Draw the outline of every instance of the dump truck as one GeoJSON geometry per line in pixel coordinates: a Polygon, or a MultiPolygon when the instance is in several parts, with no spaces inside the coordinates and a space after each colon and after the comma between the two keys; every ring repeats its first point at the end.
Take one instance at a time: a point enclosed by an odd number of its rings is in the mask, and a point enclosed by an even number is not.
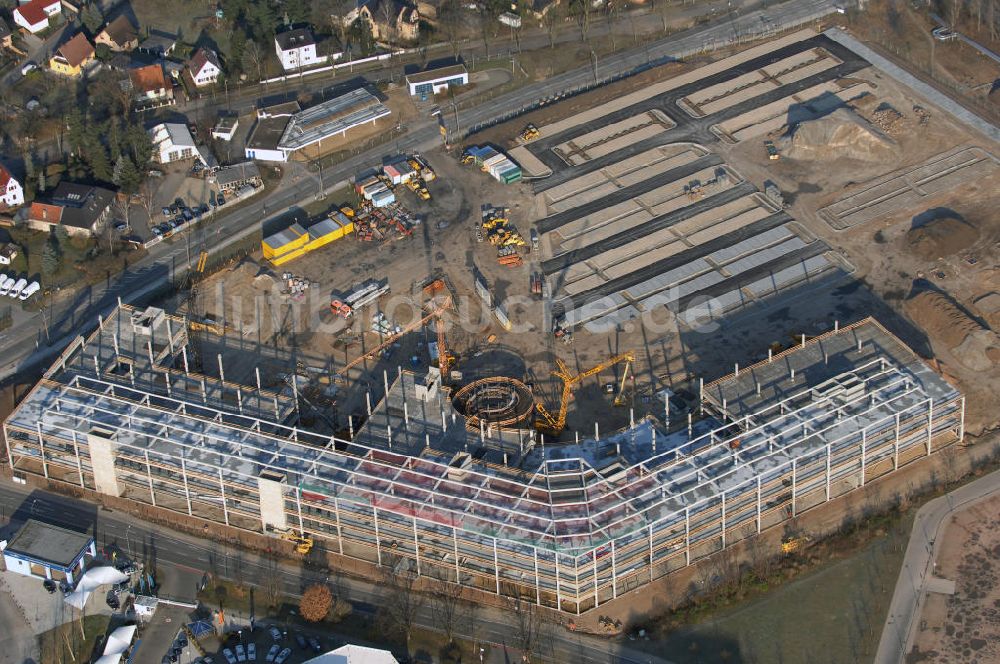
{"type": "Polygon", "coordinates": [[[521,141],[528,142],[534,140],[540,137],[540,132],[537,127],[533,124],[529,124],[522,131],[520,135],[521,141]]]}
{"type": "Polygon", "coordinates": [[[764,146],[768,156],[768,160],[780,160],[780,154],[778,150],[773,141],[769,140],[764,141],[764,146]]]}
{"type": "Polygon", "coordinates": [[[530,279],[530,292],[534,295],[540,297],[542,296],[542,274],[539,272],[532,272],[530,279]]]}

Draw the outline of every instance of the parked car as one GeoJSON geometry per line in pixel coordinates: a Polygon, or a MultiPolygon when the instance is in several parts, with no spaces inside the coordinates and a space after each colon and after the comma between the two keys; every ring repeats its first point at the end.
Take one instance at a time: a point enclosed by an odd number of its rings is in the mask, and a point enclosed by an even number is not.
{"type": "Polygon", "coordinates": [[[958,38],[958,33],[951,29],[943,26],[936,28],[932,31],[932,36],[939,41],[950,41],[958,38]]]}
{"type": "Polygon", "coordinates": [[[225,204],[225,199],[222,193],[219,193],[216,198],[216,204],[217,206],[221,206],[225,204]]]}
{"type": "Polygon", "coordinates": [[[282,633],[280,629],[272,625],[268,629],[271,636],[273,640],[278,641],[282,639],[282,633]]]}
{"type": "Polygon", "coordinates": [[[227,648],[223,649],[223,655],[229,664],[236,664],[237,660],[236,656],[233,654],[232,649],[227,648]]]}
{"type": "Polygon", "coordinates": [[[129,230],[129,225],[123,222],[120,222],[114,225],[114,230],[120,233],[123,233],[129,230]]]}
{"type": "Polygon", "coordinates": [[[238,662],[246,662],[247,660],[245,647],[241,644],[236,644],[235,649],[236,657],[238,662]]]}
{"type": "Polygon", "coordinates": [[[288,658],[292,652],[290,648],[284,648],[278,655],[275,660],[275,664],[283,664],[288,658]]]}
{"type": "Polygon", "coordinates": [[[51,579],[45,579],[43,582],[43,586],[48,593],[51,594],[55,592],[57,588],[56,583],[51,579]]]}
{"type": "Polygon", "coordinates": [[[190,208],[184,207],[181,211],[183,218],[187,221],[191,221],[193,218],[193,214],[190,208]]]}
{"type": "Polygon", "coordinates": [[[319,640],[315,637],[309,637],[308,642],[314,651],[318,653],[322,651],[322,646],[319,640]]]}
{"type": "Polygon", "coordinates": [[[273,644],[266,655],[265,660],[268,663],[273,663],[281,649],[281,647],[277,644],[273,644]]]}
{"type": "Polygon", "coordinates": [[[21,68],[21,72],[22,76],[25,76],[32,71],[36,70],[37,66],[34,62],[28,61],[21,68]]]}
{"type": "Polygon", "coordinates": [[[161,214],[165,217],[169,217],[171,214],[171,210],[169,206],[166,206],[161,208],[161,214]]]}
{"type": "Polygon", "coordinates": [[[305,638],[302,634],[296,634],[295,639],[298,646],[302,649],[306,649],[307,645],[307,642],[305,638]]]}
{"type": "Polygon", "coordinates": [[[247,657],[248,661],[256,661],[257,657],[256,648],[256,644],[252,642],[247,645],[247,657]]]}

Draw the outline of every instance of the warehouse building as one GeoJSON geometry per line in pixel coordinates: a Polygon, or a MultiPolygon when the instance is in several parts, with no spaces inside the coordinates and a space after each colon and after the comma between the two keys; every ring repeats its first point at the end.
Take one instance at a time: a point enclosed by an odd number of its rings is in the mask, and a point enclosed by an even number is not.
{"type": "Polygon", "coordinates": [[[650,417],[622,431],[573,444],[541,445],[532,431],[470,428],[442,389],[435,368],[422,376],[400,370],[380,403],[370,400],[369,415],[350,440],[311,431],[298,423],[295,395],[195,373],[189,369],[185,321],[156,310],[138,311],[123,305],[102,321],[97,331],[72,343],[4,423],[10,466],[16,472],[259,533],[288,528],[309,532],[333,552],[376,565],[405,565],[418,574],[447,579],[487,593],[522,597],[572,614],[591,609],[763,529],[771,528],[963,439],[964,397],[872,318],[830,332],[702,387],[699,421],[669,430],[650,417]]]}
{"type": "Polygon", "coordinates": [[[246,158],[251,159],[285,162],[296,152],[312,148],[322,153],[324,141],[346,138],[347,132],[389,116],[392,112],[378,98],[366,89],[361,88],[300,111],[298,103],[292,102],[259,110],[257,123],[246,145],[246,158]]]}

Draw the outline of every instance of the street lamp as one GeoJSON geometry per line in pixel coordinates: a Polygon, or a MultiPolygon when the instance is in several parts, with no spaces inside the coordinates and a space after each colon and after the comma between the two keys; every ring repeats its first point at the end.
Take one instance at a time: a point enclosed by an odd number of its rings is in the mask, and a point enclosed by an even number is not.
{"type": "Polygon", "coordinates": [[[133,524],[129,524],[126,529],[126,533],[125,533],[129,554],[130,562],[134,562],[134,558],[130,541],[130,530],[133,524]]]}
{"type": "Polygon", "coordinates": [[[484,656],[485,650],[484,648],[480,647],[479,652],[479,657],[481,664],[484,660],[484,656]]]}

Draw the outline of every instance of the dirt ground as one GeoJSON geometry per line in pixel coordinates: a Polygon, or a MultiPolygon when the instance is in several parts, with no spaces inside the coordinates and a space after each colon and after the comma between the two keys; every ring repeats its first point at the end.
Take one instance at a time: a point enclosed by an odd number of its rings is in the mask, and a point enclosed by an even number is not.
{"type": "Polygon", "coordinates": [[[995,496],[954,516],[942,536],[942,545],[935,565],[934,576],[955,581],[955,593],[951,595],[930,593],[920,615],[914,646],[906,659],[907,664],[916,664],[920,662],[978,664],[1000,661],[1000,621],[997,608],[1000,604],[1000,512],[1000,496],[995,496]]]}

